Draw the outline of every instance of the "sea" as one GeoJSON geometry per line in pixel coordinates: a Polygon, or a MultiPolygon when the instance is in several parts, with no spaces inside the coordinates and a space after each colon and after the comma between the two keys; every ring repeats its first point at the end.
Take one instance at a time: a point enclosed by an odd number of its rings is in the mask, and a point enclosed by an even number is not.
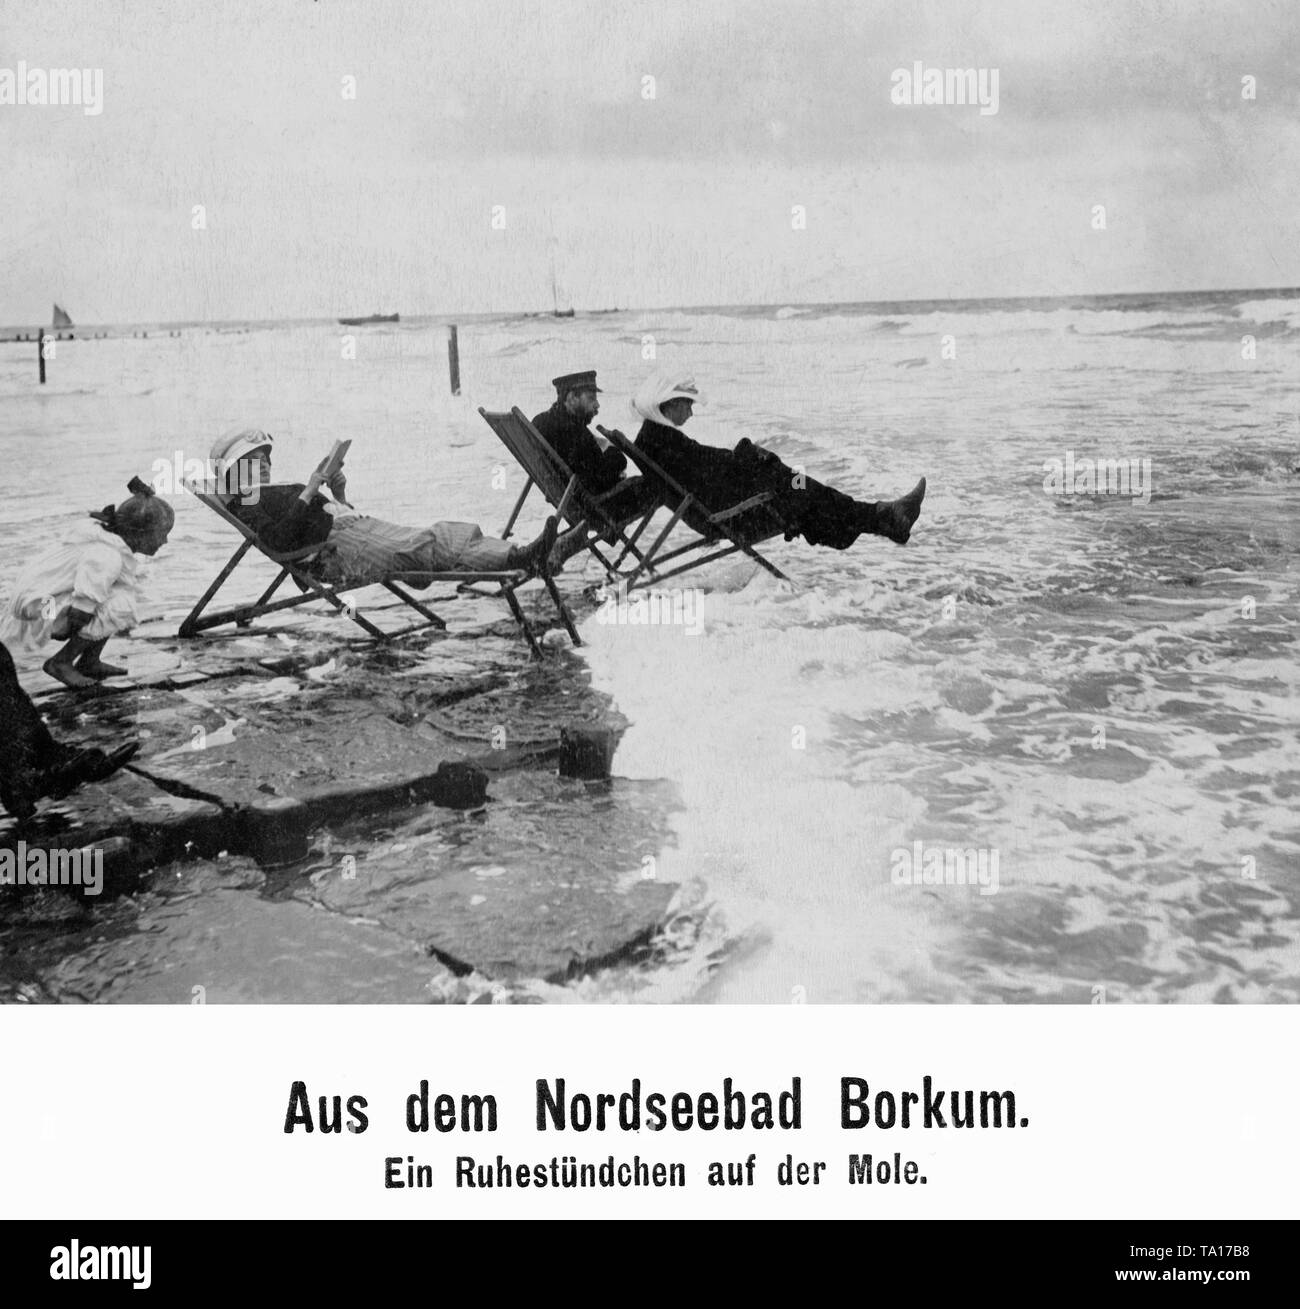
{"type": "MultiPolygon", "coordinates": [[[[597,368],[603,424],[636,432],[628,397],[652,368],[690,369],[704,397],[687,434],[725,447],[749,436],[804,474],[867,500],[893,498],[927,477],[924,511],[906,547],[866,536],[844,552],[776,540],[765,549],[786,582],[735,556],[665,582],[659,623],[617,623],[618,596],[585,616],[577,658],[629,723],[613,761],[616,776],[667,782],[657,876],[683,886],[694,926],[644,966],[532,989],[532,998],[574,1002],[921,1003],[1293,1002],[1300,998],[1300,414],[1300,290],[1286,289],[1014,300],[653,310],[457,319],[462,393],[450,394],[445,317],[345,329],[332,321],[101,325],[56,343],[41,387],[34,344],[0,328],[0,588],[89,509],[124,498],[132,474],[153,481],[204,457],[214,436],[238,425],[274,433],[277,467],[302,477],[337,438],[350,438],[349,498],[377,515],[414,524],[447,517],[500,529],[523,482],[476,408],[546,408],[555,374],[597,368]]],[[[150,568],[150,602],[161,615],[184,613],[230,546],[223,524],[178,493],[176,532],[150,568]]],[[[339,1000],[367,995],[361,962],[334,971],[339,1000]]],[[[185,948],[157,926],[138,941],[141,956],[185,948]]],[[[32,691],[50,689],[30,653],[19,664],[32,691]]],[[[133,659],[130,637],[108,651],[133,659]]]]}

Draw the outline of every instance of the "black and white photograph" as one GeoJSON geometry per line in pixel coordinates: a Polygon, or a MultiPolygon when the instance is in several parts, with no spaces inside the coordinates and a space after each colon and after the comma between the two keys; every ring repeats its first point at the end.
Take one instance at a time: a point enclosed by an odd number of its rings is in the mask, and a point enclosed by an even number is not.
{"type": "MultiPolygon", "coordinates": [[[[1272,1101],[1294,1078],[1300,975],[1300,209],[1300,12],[1284,0],[658,0],[0,1],[0,1039],[13,1072],[0,1108],[9,1217],[125,1219],[504,1217],[912,1217],[1281,1219],[1300,1140],[1272,1101]],[[77,1129],[79,1086],[114,1132],[77,1129]]],[[[1097,1233],[1087,1257],[1095,1280],[1249,1280],[1260,1240],[1147,1226],[1097,1233]]],[[[62,1227],[39,1239],[38,1278],[174,1286],[180,1249],[125,1235],[62,1227]]]]}
{"type": "Polygon", "coordinates": [[[7,195],[0,256],[0,438],[3,442],[3,999],[13,1003],[1295,1003],[1300,985],[1297,506],[1299,501],[1296,14],[1285,3],[869,5],[762,0],[644,5],[226,3],[4,6],[0,99],[7,195]]]}

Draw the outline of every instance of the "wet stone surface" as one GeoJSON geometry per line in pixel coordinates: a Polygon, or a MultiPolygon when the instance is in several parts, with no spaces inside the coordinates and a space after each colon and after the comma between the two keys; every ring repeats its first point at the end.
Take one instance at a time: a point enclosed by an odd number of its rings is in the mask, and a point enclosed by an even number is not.
{"type": "Polygon", "coordinates": [[[534,977],[555,983],[631,956],[665,918],[677,887],[657,881],[654,863],[661,847],[662,817],[672,803],[665,785],[619,779],[603,783],[582,783],[537,772],[494,779],[495,804],[433,825],[414,823],[394,834],[394,840],[349,858],[336,850],[331,864],[312,875],[309,889],[295,891],[336,912],[358,915],[418,940],[455,974],[473,971],[490,978],[514,981],[534,977]]]}
{"type": "Polygon", "coordinates": [[[307,615],[295,628],[243,630],[183,643],[158,630],[150,640],[148,677],[107,684],[98,695],[39,695],[38,703],[57,736],[86,743],[142,741],[131,770],[42,807],[25,827],[0,814],[0,849],[98,847],[103,854],[103,894],[89,897],[77,888],[0,887],[0,1000],[151,1002],[400,1002],[471,998],[494,988],[564,983],[611,968],[634,968],[674,912],[676,888],[655,877],[675,798],[667,784],[619,779],[580,782],[556,775],[561,727],[604,731],[614,743],[625,724],[605,697],[592,693],[582,660],[549,641],[546,659],[532,662],[510,623],[415,635],[386,646],[340,641],[341,624],[307,615]]]}

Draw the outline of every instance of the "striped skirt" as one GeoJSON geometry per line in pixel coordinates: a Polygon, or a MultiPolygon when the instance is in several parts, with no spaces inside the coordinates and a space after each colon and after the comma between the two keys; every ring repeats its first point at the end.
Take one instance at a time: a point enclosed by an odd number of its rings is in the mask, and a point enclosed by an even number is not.
{"type": "MultiPolygon", "coordinates": [[[[441,521],[421,530],[361,515],[347,515],[335,519],[322,560],[322,578],[334,585],[358,585],[396,573],[423,574],[451,571],[504,571],[512,548],[508,542],[484,536],[477,524],[441,521]]],[[[407,577],[413,586],[429,585],[417,577],[407,577]]]]}

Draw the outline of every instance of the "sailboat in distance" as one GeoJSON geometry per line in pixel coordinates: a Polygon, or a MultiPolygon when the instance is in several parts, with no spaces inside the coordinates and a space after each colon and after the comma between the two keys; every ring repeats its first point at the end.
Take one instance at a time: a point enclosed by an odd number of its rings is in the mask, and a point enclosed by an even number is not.
{"type": "Polygon", "coordinates": [[[53,317],[52,326],[57,329],[60,328],[70,328],[74,325],[69,315],[56,303],[53,304],[53,317]]]}
{"type": "Polygon", "coordinates": [[[550,276],[553,305],[552,316],[556,318],[574,318],[574,309],[570,302],[565,310],[560,308],[560,294],[556,267],[557,259],[558,241],[553,234],[550,244],[550,276]]]}

